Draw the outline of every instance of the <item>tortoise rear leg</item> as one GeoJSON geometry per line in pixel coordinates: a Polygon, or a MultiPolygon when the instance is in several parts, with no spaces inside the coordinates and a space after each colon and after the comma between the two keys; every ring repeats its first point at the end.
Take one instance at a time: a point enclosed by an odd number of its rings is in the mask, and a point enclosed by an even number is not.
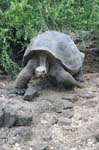
{"type": "MultiPolygon", "coordinates": [[[[15,81],[14,87],[16,88],[14,89],[20,90],[18,91],[22,91],[22,89],[26,89],[27,87],[27,85],[29,81],[33,75],[34,74],[34,70],[35,66],[33,66],[35,60],[34,59],[30,59],[27,64],[21,71],[18,75],[15,81]]],[[[18,92],[20,93],[22,92],[18,92]]]]}

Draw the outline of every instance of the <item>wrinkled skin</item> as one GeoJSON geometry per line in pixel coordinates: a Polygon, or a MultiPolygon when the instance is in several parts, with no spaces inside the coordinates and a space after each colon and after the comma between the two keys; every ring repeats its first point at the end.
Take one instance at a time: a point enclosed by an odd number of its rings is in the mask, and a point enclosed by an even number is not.
{"type": "Polygon", "coordinates": [[[42,54],[39,55],[38,59],[34,58],[30,59],[27,64],[22,70],[17,77],[15,83],[15,85],[14,85],[16,89],[21,91],[21,89],[23,89],[27,87],[27,85],[32,77],[37,78],[45,78],[46,76],[50,77],[56,81],[57,82],[62,84],[67,87],[68,86],[79,86],[78,82],[75,79],[70,73],[65,70],[57,60],[53,60],[51,57],[49,60],[47,55],[42,53],[42,54]]]}

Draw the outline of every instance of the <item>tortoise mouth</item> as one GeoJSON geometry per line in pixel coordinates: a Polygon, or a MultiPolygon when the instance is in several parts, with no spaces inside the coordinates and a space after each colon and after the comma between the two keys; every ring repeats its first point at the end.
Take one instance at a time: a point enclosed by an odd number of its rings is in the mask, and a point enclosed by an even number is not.
{"type": "Polygon", "coordinates": [[[45,53],[39,52],[39,56],[38,54],[38,52],[36,57],[38,60],[37,59],[38,62],[37,67],[35,69],[35,74],[37,78],[45,78],[47,75],[49,66],[49,62],[48,55],[45,53]]]}
{"type": "Polygon", "coordinates": [[[37,78],[45,78],[47,75],[47,70],[46,66],[40,66],[35,69],[35,74],[37,78]]]}
{"type": "Polygon", "coordinates": [[[48,75],[43,73],[36,73],[35,71],[35,75],[36,77],[34,78],[41,79],[39,78],[44,78],[48,77],[48,75]]]}

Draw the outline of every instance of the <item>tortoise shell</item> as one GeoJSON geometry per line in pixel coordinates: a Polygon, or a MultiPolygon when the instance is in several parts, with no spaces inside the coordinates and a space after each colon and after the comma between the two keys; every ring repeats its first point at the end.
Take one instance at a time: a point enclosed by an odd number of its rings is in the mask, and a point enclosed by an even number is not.
{"type": "Polygon", "coordinates": [[[42,54],[44,51],[54,56],[55,59],[59,60],[59,61],[66,70],[68,70],[73,73],[78,71],[82,66],[84,59],[84,55],[83,53],[79,51],[77,47],[73,41],[70,37],[70,36],[60,32],[56,31],[47,31],[45,32],[40,34],[34,37],[31,41],[26,50],[24,54],[23,60],[23,64],[26,65],[29,59],[31,59],[33,56],[35,51],[39,56],[39,51],[42,51],[42,54]]]}

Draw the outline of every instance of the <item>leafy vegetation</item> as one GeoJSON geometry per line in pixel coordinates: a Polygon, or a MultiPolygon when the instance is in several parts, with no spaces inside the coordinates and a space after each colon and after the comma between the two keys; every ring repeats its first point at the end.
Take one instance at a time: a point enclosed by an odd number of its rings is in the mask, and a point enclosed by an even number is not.
{"type": "Polygon", "coordinates": [[[16,61],[17,60],[21,58],[26,47],[32,37],[37,34],[43,31],[51,29],[57,30],[61,30],[67,28],[67,27],[77,29],[85,30],[96,31],[96,33],[99,33],[99,0],[46,0],[0,0],[0,53],[0,65],[5,72],[10,73],[15,73],[18,68],[16,61]]]}

